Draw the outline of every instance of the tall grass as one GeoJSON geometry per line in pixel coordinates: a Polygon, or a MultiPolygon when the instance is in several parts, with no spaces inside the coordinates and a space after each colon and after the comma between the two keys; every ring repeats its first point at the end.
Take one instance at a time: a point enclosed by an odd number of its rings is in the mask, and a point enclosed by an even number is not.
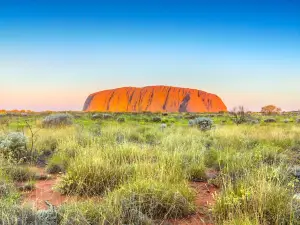
{"type": "MultiPolygon", "coordinates": [[[[293,150],[298,146],[300,138],[300,127],[292,124],[268,124],[242,125],[238,126],[217,124],[214,129],[204,132],[194,127],[188,127],[187,123],[183,125],[169,126],[163,130],[158,123],[141,124],[140,119],[133,120],[134,115],[126,115],[126,123],[108,120],[103,121],[93,128],[93,122],[85,118],[70,127],[42,129],[35,140],[35,149],[39,157],[49,150],[51,153],[46,160],[48,172],[64,172],[57,189],[68,195],[82,195],[90,197],[100,196],[102,199],[99,203],[92,200],[64,205],[58,209],[60,224],[149,224],[171,218],[179,218],[194,214],[196,209],[194,203],[194,192],[189,186],[189,181],[206,181],[211,178],[207,175],[207,170],[215,170],[221,191],[216,195],[215,204],[211,206],[215,224],[297,224],[297,217],[293,197],[295,193],[295,180],[289,172],[289,163],[299,163],[290,157],[299,157],[299,153],[293,150]]],[[[6,171],[2,169],[2,173],[6,175],[12,184],[13,176],[6,171]]],[[[20,201],[10,195],[10,201],[15,205],[20,201]]],[[[6,218],[12,213],[5,208],[6,218]]],[[[29,133],[25,130],[26,135],[30,137],[29,133]]]]}

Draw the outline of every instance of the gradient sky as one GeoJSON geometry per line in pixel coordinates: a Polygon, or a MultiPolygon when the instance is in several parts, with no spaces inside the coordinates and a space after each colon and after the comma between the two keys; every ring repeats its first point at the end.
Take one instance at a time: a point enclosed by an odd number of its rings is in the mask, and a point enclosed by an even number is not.
{"type": "Polygon", "coordinates": [[[300,110],[300,0],[180,0],[147,0],[131,1],[120,0],[94,1],[38,0],[32,1],[0,0],[0,109],[63,110],[81,110],[86,97],[91,93],[104,89],[128,86],[168,85],[194,88],[214,93],[221,97],[229,109],[238,105],[243,105],[250,110],[258,110],[266,104],[275,104],[285,110],[300,110]]]}

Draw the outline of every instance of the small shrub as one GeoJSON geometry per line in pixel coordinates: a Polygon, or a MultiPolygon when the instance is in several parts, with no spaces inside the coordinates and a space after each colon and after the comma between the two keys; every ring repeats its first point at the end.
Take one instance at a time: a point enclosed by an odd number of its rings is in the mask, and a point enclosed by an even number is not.
{"type": "Polygon", "coordinates": [[[162,131],[167,128],[167,124],[164,123],[160,125],[160,128],[162,131]]]}
{"type": "MultiPolygon", "coordinates": [[[[39,224],[40,225],[47,225],[44,223],[37,223],[37,221],[36,214],[34,210],[28,207],[24,206],[20,206],[20,204],[14,202],[12,203],[5,201],[0,201],[0,210],[1,214],[0,219],[0,224],[3,225],[31,225],[39,224]]],[[[49,225],[53,225],[51,224],[46,224],[49,225]]]]}
{"type": "Polygon", "coordinates": [[[157,123],[162,121],[162,119],[161,118],[156,116],[157,117],[153,117],[152,120],[152,122],[156,122],[157,123]]]}
{"type": "Polygon", "coordinates": [[[34,176],[34,174],[28,167],[24,166],[8,165],[4,170],[7,174],[12,180],[20,182],[25,181],[27,181],[33,178],[34,176]]]}
{"type": "Polygon", "coordinates": [[[117,122],[122,123],[123,123],[125,122],[125,118],[123,117],[119,117],[118,119],[117,117],[117,122]]]}
{"type": "Polygon", "coordinates": [[[207,176],[205,172],[206,168],[205,167],[202,163],[193,163],[187,168],[187,172],[189,180],[197,182],[203,181],[207,180],[207,176]]]}
{"type": "Polygon", "coordinates": [[[58,213],[55,207],[46,201],[46,205],[47,204],[49,208],[46,210],[41,210],[37,211],[36,215],[37,219],[37,223],[43,225],[57,225],[58,223],[58,213]]]}
{"type": "Polygon", "coordinates": [[[193,120],[190,120],[189,123],[190,126],[197,126],[200,130],[205,131],[212,129],[213,125],[213,121],[209,118],[203,117],[199,117],[193,120]]]}
{"type": "Polygon", "coordinates": [[[296,121],[296,123],[300,124],[300,118],[297,118],[296,121]]]}
{"type": "Polygon", "coordinates": [[[51,174],[57,174],[55,173],[65,172],[67,165],[67,163],[65,159],[60,155],[52,155],[54,156],[50,159],[46,168],[46,171],[51,174]]]}
{"type": "Polygon", "coordinates": [[[119,132],[116,134],[116,142],[119,144],[123,144],[125,141],[125,135],[119,132]]]}
{"type": "Polygon", "coordinates": [[[102,134],[102,129],[100,124],[96,124],[94,125],[90,128],[90,132],[93,136],[98,137],[100,137],[102,134]]]}
{"type": "Polygon", "coordinates": [[[276,123],[276,119],[274,118],[270,118],[272,117],[265,119],[264,122],[267,123],[276,123]]]}
{"type": "Polygon", "coordinates": [[[212,167],[217,168],[218,164],[218,152],[214,149],[209,149],[204,152],[204,162],[205,166],[210,167],[212,167]]]}
{"type": "Polygon", "coordinates": [[[258,124],[259,124],[259,120],[255,119],[252,119],[248,121],[249,123],[253,125],[258,124]]]}
{"type": "Polygon", "coordinates": [[[35,182],[34,181],[30,181],[21,186],[19,188],[20,191],[31,191],[35,189],[35,182]]]}
{"type": "Polygon", "coordinates": [[[91,117],[91,119],[95,120],[98,119],[102,119],[102,114],[93,114],[91,117]]]}
{"type": "Polygon", "coordinates": [[[73,117],[71,115],[67,114],[52,114],[54,115],[50,115],[44,118],[42,122],[42,127],[47,128],[55,127],[59,127],[68,126],[73,124],[73,117]]]}
{"type": "Polygon", "coordinates": [[[195,121],[191,119],[191,120],[188,121],[188,125],[191,127],[195,125],[195,121]]]}
{"type": "Polygon", "coordinates": [[[14,190],[14,185],[12,183],[5,181],[7,180],[1,179],[0,182],[0,201],[2,197],[3,198],[4,198],[10,195],[14,190]]]}
{"type": "Polygon", "coordinates": [[[6,158],[15,161],[19,162],[17,161],[24,160],[24,162],[29,155],[29,154],[26,147],[27,141],[27,139],[25,135],[21,133],[17,132],[12,132],[4,136],[0,137],[0,154],[1,154],[6,158]]]}
{"type": "Polygon", "coordinates": [[[113,117],[113,115],[111,114],[102,114],[102,119],[105,119],[103,120],[108,119],[114,118],[113,117]]]}

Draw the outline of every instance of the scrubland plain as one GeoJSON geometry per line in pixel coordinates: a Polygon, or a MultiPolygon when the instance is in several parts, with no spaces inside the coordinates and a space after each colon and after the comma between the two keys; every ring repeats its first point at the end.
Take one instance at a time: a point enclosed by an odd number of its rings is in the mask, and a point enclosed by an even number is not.
{"type": "Polygon", "coordinates": [[[4,113],[0,115],[0,225],[21,224],[64,224],[185,224],[222,224],[226,225],[277,224],[300,224],[300,121],[297,114],[288,113],[284,115],[265,116],[252,113],[240,124],[236,125],[235,118],[229,113],[202,114],[182,113],[123,113],[93,113],[70,112],[61,114],[37,113],[4,113]]]}

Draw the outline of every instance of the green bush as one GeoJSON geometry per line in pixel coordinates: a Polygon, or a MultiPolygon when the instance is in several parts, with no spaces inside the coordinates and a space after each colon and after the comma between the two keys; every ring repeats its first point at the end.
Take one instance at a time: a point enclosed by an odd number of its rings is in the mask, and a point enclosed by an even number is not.
{"type": "Polygon", "coordinates": [[[42,122],[42,127],[47,128],[52,128],[59,127],[68,126],[73,124],[73,116],[72,116],[69,114],[52,114],[54,115],[50,115],[44,118],[42,122]]]}
{"type": "Polygon", "coordinates": [[[119,117],[118,119],[117,117],[117,122],[122,123],[123,123],[125,122],[125,118],[123,117],[119,117]]]}
{"type": "Polygon", "coordinates": [[[213,121],[209,118],[203,117],[198,117],[193,120],[189,120],[189,124],[190,126],[194,126],[198,127],[201,131],[206,131],[212,129],[213,125],[213,121]]]}
{"type": "Polygon", "coordinates": [[[55,173],[65,172],[67,167],[68,162],[67,162],[65,158],[58,154],[56,154],[52,156],[52,157],[49,161],[46,168],[46,171],[51,174],[57,174],[55,173]]]}
{"type": "Polygon", "coordinates": [[[27,181],[33,179],[35,175],[29,168],[30,167],[24,166],[8,165],[4,170],[9,177],[14,181],[23,182],[23,181],[27,181]]]}
{"type": "Polygon", "coordinates": [[[22,161],[26,161],[26,159],[29,155],[29,151],[27,149],[26,145],[28,140],[24,134],[17,132],[11,132],[4,136],[0,136],[0,157],[1,155],[5,158],[15,162],[15,161],[19,162],[20,160],[22,161]]]}
{"type": "Polygon", "coordinates": [[[157,123],[162,121],[161,117],[158,117],[156,116],[152,118],[152,122],[156,122],[157,123]]]}
{"type": "Polygon", "coordinates": [[[268,118],[263,121],[266,123],[276,123],[276,119],[274,118],[268,118]]]}

